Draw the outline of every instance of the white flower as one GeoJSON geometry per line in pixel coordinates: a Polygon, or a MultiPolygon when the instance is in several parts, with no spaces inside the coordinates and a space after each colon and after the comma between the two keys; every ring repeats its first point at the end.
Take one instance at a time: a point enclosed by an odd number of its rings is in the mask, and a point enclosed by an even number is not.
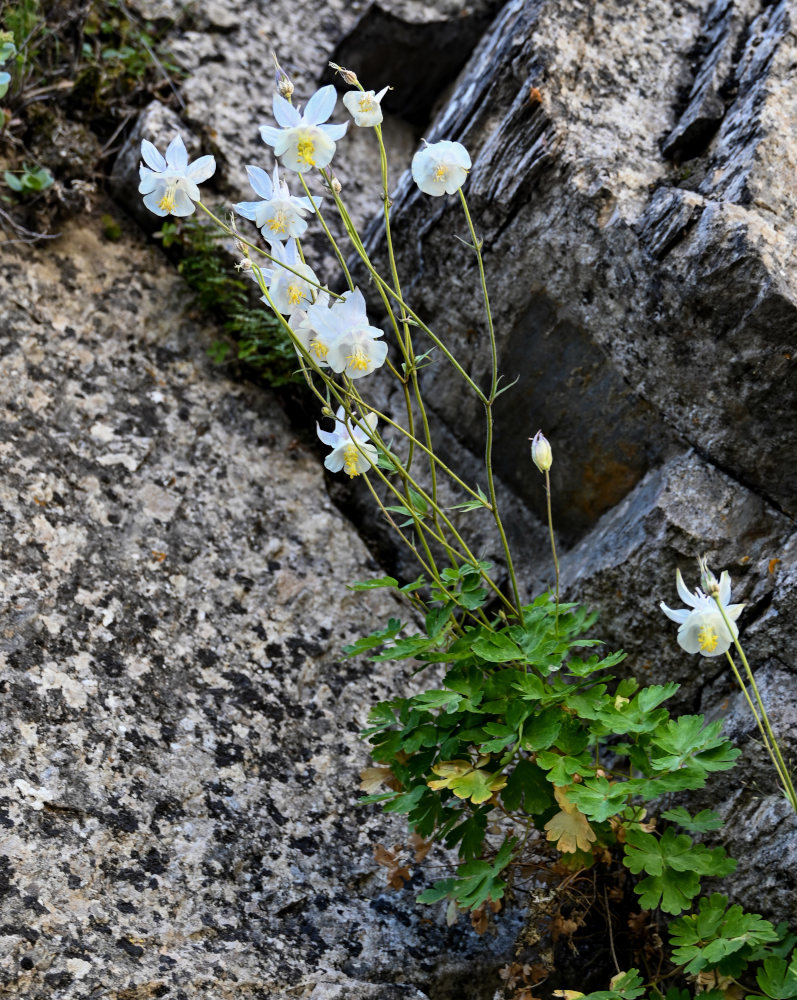
{"type": "Polygon", "coordinates": [[[358,127],[369,127],[381,124],[383,117],[381,106],[381,102],[390,87],[385,87],[377,94],[372,90],[363,92],[359,90],[350,91],[344,94],[342,99],[343,103],[354,119],[355,123],[358,127]]]}
{"type": "Polygon", "coordinates": [[[163,217],[170,214],[181,218],[195,212],[194,202],[201,200],[197,185],[212,176],[216,168],[214,157],[210,155],[202,156],[189,165],[186,148],[179,134],[169,143],[164,157],[150,141],[142,140],[141,155],[147,166],[139,165],[140,178],[139,193],[145,195],[143,200],[146,207],[156,215],[163,217]]]}
{"type": "Polygon", "coordinates": [[[305,172],[313,167],[322,168],[328,165],[335,153],[335,144],[346,132],[348,124],[323,124],[333,112],[337,97],[335,86],[327,85],[319,90],[310,98],[303,114],[277,92],[273,97],[273,110],[275,119],[281,128],[265,125],[259,127],[263,141],[274,147],[274,154],[282,160],[284,166],[299,173],[305,172]]]}
{"type": "MultiPolygon", "coordinates": [[[[304,348],[314,359],[320,367],[328,367],[325,359],[328,352],[328,346],[318,339],[318,335],[307,315],[307,310],[297,309],[290,314],[288,322],[296,338],[304,348]]],[[[312,308],[328,308],[330,294],[325,290],[318,290],[316,300],[312,308]]]]}
{"type": "Polygon", "coordinates": [[[457,142],[445,140],[427,145],[414,155],[412,162],[412,176],[422,192],[435,196],[455,193],[463,184],[471,165],[471,159],[464,146],[457,142]]]}
{"type": "Polygon", "coordinates": [[[295,197],[291,195],[287,183],[279,178],[278,166],[274,166],[273,181],[263,169],[252,165],[246,167],[252,188],[264,201],[235,203],[234,207],[238,214],[254,222],[268,241],[282,241],[294,237],[301,237],[307,229],[306,214],[315,211],[314,204],[320,206],[322,198],[295,197]]]}
{"type": "MultiPolygon", "coordinates": [[[[314,300],[319,281],[313,270],[301,260],[295,240],[291,239],[286,243],[270,243],[270,251],[273,258],[273,266],[260,267],[264,281],[268,283],[268,292],[275,309],[283,315],[288,315],[311,304],[314,300]],[[288,266],[282,268],[281,263],[288,266]]],[[[258,275],[253,275],[256,281],[258,275]]]]}
{"type": "Polygon", "coordinates": [[[722,572],[718,586],[718,596],[731,626],[730,632],[713,597],[709,597],[698,588],[693,595],[685,586],[681,573],[676,570],[676,583],[679,596],[690,607],[673,611],[662,602],[659,606],[669,618],[679,624],[677,639],[680,646],[689,653],[700,653],[706,657],[720,656],[725,653],[738,635],[738,629],[735,623],[745,605],[730,605],[731,585],[730,577],[727,571],[722,572]]]}
{"type": "MultiPolygon", "coordinates": [[[[350,478],[367,471],[377,462],[377,448],[368,439],[368,434],[359,427],[345,420],[345,409],[341,406],[337,411],[334,431],[324,431],[317,425],[318,438],[334,450],[325,458],[324,465],[330,472],[346,471],[350,478]]],[[[376,429],[377,419],[375,413],[368,413],[360,423],[366,425],[371,433],[376,429]]]]}
{"type": "Polygon", "coordinates": [[[324,360],[335,373],[344,373],[354,380],[370,374],[385,362],[388,348],[386,343],[378,339],[383,336],[383,331],[368,324],[363,296],[358,288],[345,293],[328,308],[319,302],[307,310],[307,322],[315,331],[314,350],[320,360],[324,360]]]}

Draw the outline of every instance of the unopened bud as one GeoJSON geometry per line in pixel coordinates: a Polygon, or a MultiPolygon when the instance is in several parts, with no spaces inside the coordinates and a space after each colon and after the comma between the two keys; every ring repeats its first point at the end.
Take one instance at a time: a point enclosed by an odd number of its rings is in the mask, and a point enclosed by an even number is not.
{"type": "Polygon", "coordinates": [[[342,186],[340,182],[337,177],[333,176],[330,181],[330,185],[332,189],[336,194],[341,194],[342,186]]]}
{"type": "Polygon", "coordinates": [[[330,61],[329,66],[339,74],[346,84],[357,87],[359,86],[359,81],[357,75],[352,71],[342,67],[330,61]]]}
{"type": "Polygon", "coordinates": [[[714,597],[719,595],[720,591],[719,582],[711,570],[707,567],[707,557],[703,556],[698,559],[701,575],[701,585],[704,592],[707,596],[714,597]]]}
{"type": "Polygon", "coordinates": [[[294,85],[288,76],[280,66],[276,58],[276,54],[272,51],[272,57],[276,68],[275,81],[277,89],[280,95],[290,102],[294,89],[294,85]]]}
{"type": "Polygon", "coordinates": [[[537,432],[532,440],[531,451],[532,460],[540,472],[545,473],[551,468],[552,462],[552,452],[551,447],[541,430],[537,432]]]}

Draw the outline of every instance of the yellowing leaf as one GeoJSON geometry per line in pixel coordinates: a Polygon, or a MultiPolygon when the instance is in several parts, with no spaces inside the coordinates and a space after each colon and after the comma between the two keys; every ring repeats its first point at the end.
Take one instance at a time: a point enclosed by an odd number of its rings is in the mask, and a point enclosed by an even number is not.
{"type": "Polygon", "coordinates": [[[368,767],[360,772],[361,783],[359,789],[369,794],[373,794],[378,791],[380,787],[384,785],[397,791],[399,786],[390,768],[384,767],[368,767]]]}
{"type": "Polygon", "coordinates": [[[494,774],[475,768],[470,761],[455,760],[441,763],[432,767],[432,771],[441,776],[439,780],[427,781],[427,786],[433,790],[448,788],[460,799],[469,799],[475,804],[479,804],[490,799],[495,792],[505,787],[508,779],[501,773],[494,774]]]}
{"type": "Polygon", "coordinates": [[[564,853],[572,853],[578,850],[589,852],[591,844],[598,838],[586,818],[566,796],[568,786],[554,787],[554,793],[558,803],[562,807],[561,811],[553,816],[545,825],[548,840],[556,843],[557,848],[564,853]]]}

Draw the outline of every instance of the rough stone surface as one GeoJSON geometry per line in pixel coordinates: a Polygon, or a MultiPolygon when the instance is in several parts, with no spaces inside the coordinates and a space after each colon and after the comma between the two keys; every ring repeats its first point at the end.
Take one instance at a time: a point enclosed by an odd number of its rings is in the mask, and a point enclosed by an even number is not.
{"type": "Polygon", "coordinates": [[[414,888],[390,894],[372,858],[373,844],[401,842],[405,828],[356,803],[359,770],[368,757],[356,736],[369,705],[402,683],[394,668],[341,660],[340,645],[400,609],[388,599],[350,593],[344,584],[378,570],[352,528],[328,502],[317,459],[294,439],[280,411],[260,390],[224,379],[202,356],[212,334],[188,315],[178,277],[128,229],[119,244],[102,241],[99,223],[83,220],[45,249],[4,253],[0,275],[2,415],[0,497],[3,615],[0,633],[3,769],[0,794],[3,934],[0,982],[8,994],[34,998],[108,996],[314,997],[488,996],[497,957],[511,943],[511,919],[498,937],[483,939],[414,904],[414,888]]]}
{"type": "MultiPolygon", "coordinates": [[[[512,0],[503,10],[463,71],[448,104],[425,135],[464,141],[475,162],[465,189],[485,244],[485,260],[505,373],[521,379],[501,429],[504,452],[498,468],[537,510],[541,506],[517,457],[527,433],[541,425],[556,444],[556,493],[563,500],[559,522],[570,541],[622,498],[646,472],[684,442],[793,513],[797,476],[792,440],[795,430],[794,331],[797,324],[794,169],[797,147],[791,67],[796,55],[789,4],[707,3],[655,0],[638,7],[630,24],[627,5],[512,0]],[[662,154],[661,141],[699,119],[711,89],[724,100],[721,121],[689,163],[676,165],[662,154]],[[701,37],[706,51],[692,65],[701,37]]],[[[462,353],[482,333],[475,263],[453,238],[466,232],[458,199],[426,199],[405,175],[397,191],[395,229],[404,235],[398,263],[416,307],[462,353]],[[449,262],[456,252],[458,274],[451,278],[449,262]]],[[[437,387],[435,405],[467,441],[479,442],[479,417],[452,384],[437,387]]]]}

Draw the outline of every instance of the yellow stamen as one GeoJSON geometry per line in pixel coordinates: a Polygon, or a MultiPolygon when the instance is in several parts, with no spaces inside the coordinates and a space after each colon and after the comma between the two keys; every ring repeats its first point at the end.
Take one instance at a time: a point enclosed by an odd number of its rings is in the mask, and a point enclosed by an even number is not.
{"type": "Polygon", "coordinates": [[[718,635],[716,631],[709,626],[704,626],[698,634],[698,641],[701,649],[707,652],[714,652],[718,643],[718,635]]]}
{"type": "Polygon", "coordinates": [[[434,176],[436,180],[441,181],[445,181],[447,174],[447,169],[445,165],[441,163],[437,167],[434,176]]]}
{"type": "Polygon", "coordinates": [[[296,306],[303,300],[303,292],[299,285],[291,284],[288,288],[288,299],[291,305],[296,306]]]}
{"type": "Polygon", "coordinates": [[[175,206],[176,183],[172,180],[167,186],[164,194],[158,205],[160,209],[170,214],[174,210],[175,206]]]}
{"type": "Polygon", "coordinates": [[[361,112],[370,112],[375,110],[376,102],[370,97],[364,94],[360,99],[359,104],[361,112]]]}
{"type": "Polygon", "coordinates": [[[314,142],[310,137],[304,136],[299,141],[297,145],[297,155],[299,160],[311,166],[315,166],[314,153],[314,142]]]}
{"type": "Polygon", "coordinates": [[[360,346],[354,348],[353,353],[346,358],[347,363],[346,368],[358,371],[366,371],[370,363],[370,359],[360,346]]]}
{"type": "Polygon", "coordinates": [[[271,232],[276,233],[287,233],[287,216],[285,211],[280,209],[271,218],[267,220],[267,225],[271,232]]]}
{"type": "Polygon", "coordinates": [[[314,354],[321,360],[325,360],[328,354],[329,349],[326,345],[317,339],[311,341],[309,347],[310,354],[314,354]]]}
{"type": "Polygon", "coordinates": [[[346,473],[352,478],[360,473],[357,467],[359,453],[354,443],[347,445],[344,449],[344,465],[346,473]]]}

